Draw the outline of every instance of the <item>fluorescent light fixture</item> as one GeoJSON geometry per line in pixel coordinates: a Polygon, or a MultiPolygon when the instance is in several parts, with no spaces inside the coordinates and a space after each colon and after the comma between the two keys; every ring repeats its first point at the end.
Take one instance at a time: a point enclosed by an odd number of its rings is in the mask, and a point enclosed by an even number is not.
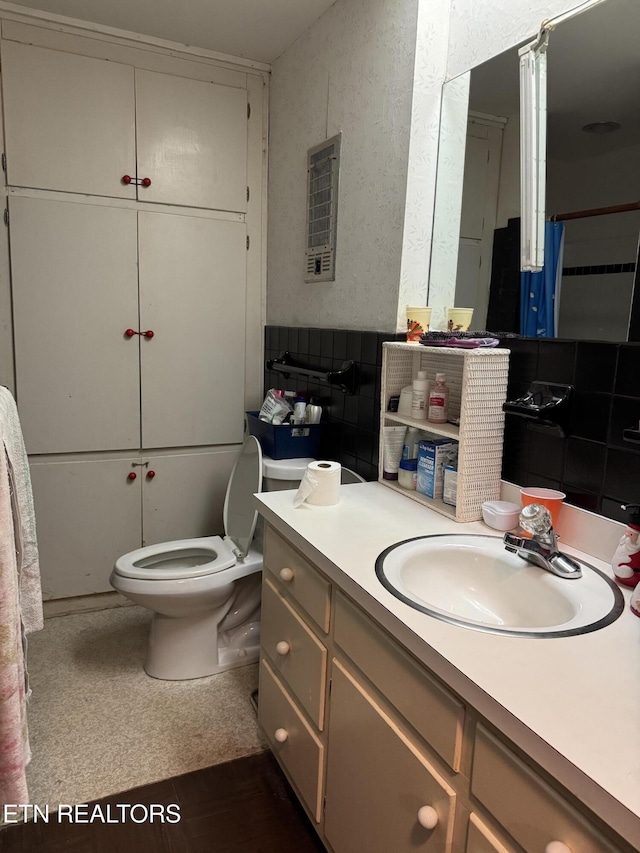
{"type": "Polygon", "coordinates": [[[548,32],[543,30],[540,37],[519,50],[520,64],[520,166],[521,192],[521,271],[541,271],[544,264],[545,195],[546,187],[546,78],[547,74],[546,55],[548,32]]]}

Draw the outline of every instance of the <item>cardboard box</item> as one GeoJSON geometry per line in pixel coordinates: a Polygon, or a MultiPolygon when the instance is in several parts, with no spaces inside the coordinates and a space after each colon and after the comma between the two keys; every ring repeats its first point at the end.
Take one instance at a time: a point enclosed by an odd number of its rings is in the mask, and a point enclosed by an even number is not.
{"type": "Polygon", "coordinates": [[[417,476],[416,491],[428,497],[441,499],[443,495],[444,468],[457,460],[458,442],[451,439],[439,438],[419,441],[417,476]]]}

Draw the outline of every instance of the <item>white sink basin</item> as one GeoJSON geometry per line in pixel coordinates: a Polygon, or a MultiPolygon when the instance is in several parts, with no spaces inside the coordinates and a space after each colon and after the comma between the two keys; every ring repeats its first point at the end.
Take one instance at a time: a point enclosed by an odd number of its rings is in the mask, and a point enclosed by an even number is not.
{"type": "Polygon", "coordinates": [[[454,534],[422,537],[398,543],[380,554],[376,562],[376,572],[382,584],[395,596],[408,605],[433,617],[468,628],[523,637],[549,637],[568,636],[597,630],[615,621],[624,609],[624,598],[615,583],[594,567],[581,563],[582,577],[575,579],[561,578],[506,551],[501,537],[477,535],[454,534]]]}

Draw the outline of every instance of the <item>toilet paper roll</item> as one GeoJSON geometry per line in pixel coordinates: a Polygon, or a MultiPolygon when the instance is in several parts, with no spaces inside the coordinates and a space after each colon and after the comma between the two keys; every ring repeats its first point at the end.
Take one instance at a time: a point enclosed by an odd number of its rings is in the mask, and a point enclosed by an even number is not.
{"type": "Polygon", "coordinates": [[[339,503],[339,491],[341,480],[341,466],[338,462],[326,461],[316,461],[309,463],[301,481],[299,488],[294,498],[294,506],[298,506],[305,502],[312,505],[323,506],[331,506],[339,503]]]}

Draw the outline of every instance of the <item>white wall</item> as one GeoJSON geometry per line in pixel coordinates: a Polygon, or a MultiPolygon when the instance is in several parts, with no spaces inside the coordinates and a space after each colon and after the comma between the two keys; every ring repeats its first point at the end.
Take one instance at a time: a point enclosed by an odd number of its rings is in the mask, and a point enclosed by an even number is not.
{"type": "Polygon", "coordinates": [[[537,34],[543,21],[552,18],[583,5],[586,0],[481,0],[451,0],[451,12],[447,69],[447,79],[454,77],[519,44],[528,40],[537,34]]]}
{"type": "Polygon", "coordinates": [[[390,330],[395,326],[398,295],[408,157],[418,0],[339,0],[274,63],[271,83],[268,236],[267,322],[271,324],[390,330]],[[342,141],[335,282],[308,284],[303,283],[306,222],[306,149],[342,130],[342,141]]]}
{"type": "MultiPolygon", "coordinates": [[[[458,232],[449,224],[448,233],[455,235],[455,246],[445,246],[434,230],[436,167],[439,156],[439,135],[442,83],[536,35],[542,21],[584,4],[577,0],[347,0],[340,0],[274,63],[271,96],[271,112],[267,313],[268,323],[378,329],[403,328],[405,305],[421,305],[434,298],[439,306],[454,304],[458,232]],[[305,209],[305,149],[340,130],[344,131],[338,234],[336,283],[311,285],[303,284],[305,209]],[[430,281],[429,272],[433,243],[455,262],[430,281]]],[[[459,199],[462,195],[462,172],[460,168],[459,199]]]]}

